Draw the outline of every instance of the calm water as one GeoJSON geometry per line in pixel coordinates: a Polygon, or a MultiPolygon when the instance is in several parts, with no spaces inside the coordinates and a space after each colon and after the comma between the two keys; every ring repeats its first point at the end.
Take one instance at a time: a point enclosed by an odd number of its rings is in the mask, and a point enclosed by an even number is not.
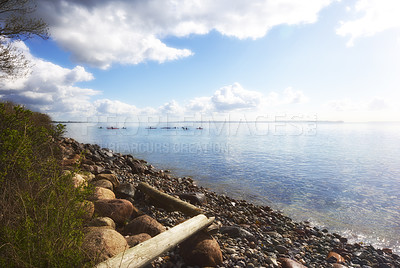
{"type": "Polygon", "coordinates": [[[157,129],[146,129],[147,125],[136,123],[113,124],[128,129],[107,130],[104,123],[67,124],[67,135],[83,143],[95,143],[121,153],[127,153],[146,160],[158,168],[171,170],[176,176],[191,176],[201,185],[220,193],[262,204],[270,205],[297,220],[308,220],[316,225],[345,235],[354,241],[363,241],[379,247],[391,247],[400,253],[400,123],[247,123],[236,123],[168,124],[179,129],[163,129],[167,124],[153,124],[157,129]],[[189,130],[183,130],[181,126],[188,126],[189,130]],[[203,130],[195,129],[201,125],[203,130]]]}

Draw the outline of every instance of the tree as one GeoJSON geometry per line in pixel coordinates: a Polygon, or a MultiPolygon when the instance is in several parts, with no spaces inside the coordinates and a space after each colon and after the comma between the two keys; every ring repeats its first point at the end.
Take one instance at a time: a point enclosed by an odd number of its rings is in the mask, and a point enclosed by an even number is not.
{"type": "Polygon", "coordinates": [[[14,78],[26,74],[29,66],[29,61],[24,55],[22,51],[15,45],[15,41],[23,41],[36,36],[44,39],[48,39],[48,26],[42,19],[33,17],[36,6],[32,0],[0,0],[0,78],[14,78]]]}

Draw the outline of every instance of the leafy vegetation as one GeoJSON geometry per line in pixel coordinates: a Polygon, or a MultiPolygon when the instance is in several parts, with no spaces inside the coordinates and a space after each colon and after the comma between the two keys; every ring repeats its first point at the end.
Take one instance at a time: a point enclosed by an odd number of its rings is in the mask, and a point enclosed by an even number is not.
{"type": "Polygon", "coordinates": [[[48,116],[43,114],[32,112],[23,107],[9,103],[0,103],[0,267],[80,267],[85,266],[85,257],[81,249],[81,245],[83,238],[83,222],[82,217],[85,209],[79,205],[89,193],[83,189],[75,189],[71,180],[72,174],[63,175],[60,164],[61,154],[57,145],[57,140],[64,134],[62,125],[54,126],[48,116]]]}

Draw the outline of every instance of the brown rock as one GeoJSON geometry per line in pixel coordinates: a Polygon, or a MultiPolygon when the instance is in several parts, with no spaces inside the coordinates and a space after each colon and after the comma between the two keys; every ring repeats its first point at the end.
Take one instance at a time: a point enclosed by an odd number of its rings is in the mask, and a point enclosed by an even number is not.
{"type": "Polygon", "coordinates": [[[154,236],[166,230],[166,228],[157,221],[149,216],[147,215],[142,215],[132,220],[129,224],[125,226],[124,230],[124,234],[129,235],[134,235],[142,233],[146,233],[153,237],[154,236]]]}
{"type": "Polygon", "coordinates": [[[93,216],[95,208],[94,207],[94,203],[90,201],[86,200],[84,200],[77,205],[82,208],[83,212],[82,217],[84,220],[90,220],[93,216]]]}
{"type": "Polygon", "coordinates": [[[127,242],[129,246],[129,247],[133,247],[140,243],[141,243],[151,238],[152,237],[148,234],[146,233],[143,233],[135,235],[127,237],[126,238],[127,242]]]}
{"type": "Polygon", "coordinates": [[[127,199],[131,198],[133,199],[135,194],[135,190],[136,190],[134,185],[130,183],[122,183],[117,187],[116,187],[114,192],[118,198],[122,198],[127,199]]]}
{"type": "Polygon", "coordinates": [[[95,187],[94,191],[92,195],[89,199],[93,201],[105,199],[115,199],[115,194],[111,190],[101,187],[95,187]]]}
{"type": "Polygon", "coordinates": [[[100,180],[93,181],[92,184],[96,187],[100,187],[108,189],[112,191],[113,191],[113,184],[108,180],[104,179],[100,179],[100,180]]]}
{"type": "Polygon", "coordinates": [[[97,174],[95,178],[96,182],[97,180],[101,180],[103,179],[107,180],[111,182],[115,188],[119,186],[119,182],[117,176],[113,174],[97,174]]]}
{"type": "Polygon", "coordinates": [[[307,267],[291,259],[287,258],[280,258],[279,261],[282,265],[282,268],[305,268],[307,267]]]}
{"type": "Polygon", "coordinates": [[[116,227],[115,223],[111,218],[107,217],[97,217],[88,223],[89,228],[90,227],[94,227],[109,226],[113,228],[114,230],[116,227]]]}
{"type": "Polygon", "coordinates": [[[72,176],[72,181],[75,188],[76,188],[87,185],[87,181],[84,178],[84,177],[79,174],[74,174],[73,178],[72,176]]]}
{"type": "Polygon", "coordinates": [[[122,252],[128,248],[127,242],[123,236],[115,230],[109,229],[104,229],[100,227],[95,228],[97,229],[93,229],[85,235],[82,246],[83,249],[86,253],[90,260],[93,260],[97,263],[105,260],[122,252]]]}
{"type": "Polygon", "coordinates": [[[335,262],[337,263],[341,263],[345,262],[345,260],[342,256],[335,252],[331,251],[331,253],[330,251],[327,257],[328,262],[335,263],[335,262]]]}
{"type": "Polygon", "coordinates": [[[217,241],[213,237],[208,234],[204,232],[200,232],[196,234],[188,239],[180,245],[180,254],[184,260],[187,265],[195,266],[208,267],[214,267],[218,265],[222,264],[223,259],[221,250],[219,245],[217,241]]]}
{"type": "Polygon", "coordinates": [[[347,268],[347,266],[341,264],[335,263],[331,265],[333,266],[331,267],[336,268],[347,268]]]}
{"type": "Polygon", "coordinates": [[[95,208],[95,212],[100,216],[106,217],[110,217],[112,219],[117,223],[122,224],[129,220],[133,211],[133,207],[132,203],[126,200],[122,199],[101,199],[103,200],[99,200],[94,203],[95,208]]]}

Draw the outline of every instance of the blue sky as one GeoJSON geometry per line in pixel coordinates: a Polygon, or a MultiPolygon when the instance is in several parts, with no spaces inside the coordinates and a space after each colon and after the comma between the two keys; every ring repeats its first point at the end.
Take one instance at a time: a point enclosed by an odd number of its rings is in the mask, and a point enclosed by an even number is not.
{"type": "Polygon", "coordinates": [[[51,35],[50,40],[31,39],[17,44],[34,64],[30,75],[16,80],[0,82],[0,98],[22,103],[33,109],[48,113],[57,120],[98,120],[110,117],[130,118],[137,116],[144,118],[170,115],[181,119],[188,117],[222,119],[226,118],[235,119],[245,117],[254,120],[261,117],[273,120],[277,117],[329,120],[360,121],[400,121],[400,8],[400,2],[395,0],[362,0],[346,1],[320,0],[298,1],[292,0],[216,1],[163,1],[159,0],[139,1],[90,1],[38,0],[37,14],[48,22],[51,35]]]}

